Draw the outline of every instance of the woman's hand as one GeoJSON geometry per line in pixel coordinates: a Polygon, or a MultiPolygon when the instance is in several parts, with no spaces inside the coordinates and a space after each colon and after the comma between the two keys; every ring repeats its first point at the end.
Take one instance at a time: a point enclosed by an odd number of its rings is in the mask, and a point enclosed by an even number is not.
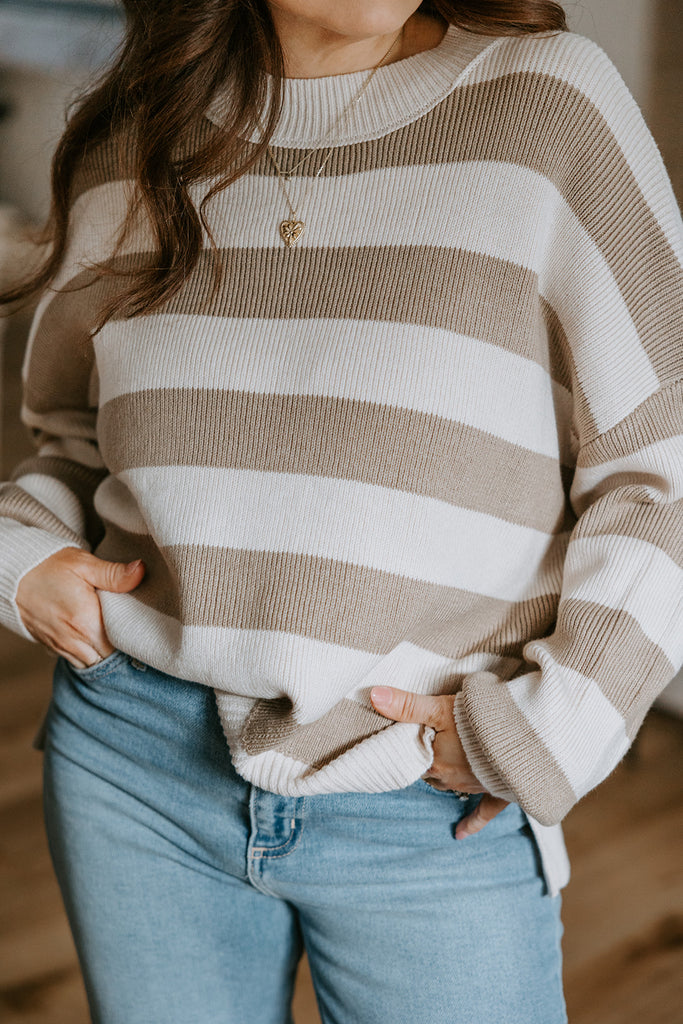
{"type": "Polygon", "coordinates": [[[106,636],[97,589],[122,593],[133,590],[142,580],[145,570],[140,560],[129,564],[105,561],[77,548],[65,548],[45,559],[22,577],[17,591],[16,602],[24,625],[34,638],[78,668],[83,668],[96,663],[115,650],[106,636]]]}
{"type": "Polygon", "coordinates": [[[451,695],[437,696],[421,695],[389,687],[373,687],[370,696],[375,709],[384,716],[398,722],[406,722],[426,725],[434,729],[436,734],[433,744],[433,761],[428,774],[422,777],[436,789],[485,794],[474,811],[459,822],[456,828],[456,839],[462,839],[479,831],[494,817],[507,806],[508,801],[493,796],[487,792],[472,772],[457,731],[453,711],[455,697],[451,695]]]}

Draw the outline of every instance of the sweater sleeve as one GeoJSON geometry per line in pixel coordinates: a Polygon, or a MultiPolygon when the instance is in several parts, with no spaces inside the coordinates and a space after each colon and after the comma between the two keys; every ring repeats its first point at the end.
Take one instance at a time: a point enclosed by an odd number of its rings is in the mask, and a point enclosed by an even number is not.
{"type": "Polygon", "coordinates": [[[549,231],[540,283],[543,300],[551,306],[571,364],[573,423],[578,452],[569,498],[576,520],[568,542],[554,632],[524,644],[521,674],[506,681],[487,671],[467,675],[453,708],[459,733],[475,774],[491,793],[517,802],[545,826],[559,822],[575,802],[603,780],[623,757],[653,701],[683,664],[683,275],[680,213],[658,151],[634,101],[608,58],[595,46],[583,71],[583,102],[577,101],[575,144],[557,184],[560,195],[549,231]]]}
{"type": "Polygon", "coordinates": [[[28,639],[34,639],[23,624],[15,600],[19,582],[25,574],[49,556],[66,547],[76,547],[89,550],[98,539],[99,525],[93,502],[95,489],[106,474],[95,435],[95,410],[88,404],[85,385],[83,401],[60,402],[59,389],[64,380],[54,359],[44,360],[44,350],[50,341],[38,311],[24,366],[24,393],[26,397],[22,407],[22,420],[31,432],[37,453],[17,464],[8,482],[0,483],[0,545],[3,555],[0,565],[0,623],[28,639]],[[34,402],[37,392],[42,390],[41,377],[51,397],[34,402]]]}
{"type": "Polygon", "coordinates": [[[91,291],[88,285],[87,260],[102,243],[98,224],[93,222],[84,197],[72,212],[71,239],[53,288],[43,293],[32,322],[22,374],[23,396],[21,416],[34,441],[36,453],[16,466],[9,481],[0,484],[0,623],[27,639],[34,639],[23,624],[16,603],[17,587],[25,574],[49,556],[68,546],[89,550],[99,541],[103,529],[94,507],[94,492],[107,473],[97,440],[96,425],[98,384],[92,345],[91,291]]]}

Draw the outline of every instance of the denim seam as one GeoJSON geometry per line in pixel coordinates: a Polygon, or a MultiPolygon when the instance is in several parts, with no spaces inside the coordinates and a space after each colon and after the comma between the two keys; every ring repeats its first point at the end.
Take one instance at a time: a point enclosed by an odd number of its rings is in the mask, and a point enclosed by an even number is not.
{"type": "Polygon", "coordinates": [[[277,859],[285,857],[292,853],[299,844],[303,834],[305,810],[305,798],[301,798],[302,800],[300,819],[300,827],[298,831],[294,830],[294,835],[290,835],[286,841],[278,846],[270,848],[262,847],[255,848],[267,851],[261,853],[260,860],[273,859],[277,859]]]}

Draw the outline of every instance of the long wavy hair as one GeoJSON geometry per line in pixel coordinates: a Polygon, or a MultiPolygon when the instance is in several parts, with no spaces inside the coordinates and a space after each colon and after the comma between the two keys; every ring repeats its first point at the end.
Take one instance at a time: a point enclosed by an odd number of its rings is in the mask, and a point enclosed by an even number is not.
{"type": "MultiPolygon", "coordinates": [[[[126,176],[135,180],[135,195],[117,242],[120,247],[141,206],[146,213],[155,243],[154,257],[133,268],[117,269],[111,258],[98,266],[96,276],[119,275],[126,278],[102,313],[98,329],[112,316],[129,317],[155,310],[178,291],[202,254],[204,228],[214,251],[215,244],[204,215],[204,206],[219,191],[229,186],[261,158],[275,129],[282,103],[283,55],[267,0],[123,0],[127,29],[114,61],[92,88],[74,102],[51,164],[51,212],[35,242],[47,248],[47,258],[23,281],[0,293],[0,304],[17,304],[52,284],[64,256],[75,180],[79,168],[98,146],[120,140],[120,149],[125,151],[126,176]],[[200,134],[196,129],[217,90],[227,84],[229,99],[222,130],[200,134]],[[215,175],[217,179],[196,209],[188,190],[192,184],[215,175]],[[260,127],[266,106],[269,112],[259,142],[248,141],[260,127]],[[273,102],[268,103],[268,75],[273,79],[273,102]]],[[[424,0],[419,9],[468,31],[495,36],[567,30],[563,7],[551,0],[424,0]]]]}

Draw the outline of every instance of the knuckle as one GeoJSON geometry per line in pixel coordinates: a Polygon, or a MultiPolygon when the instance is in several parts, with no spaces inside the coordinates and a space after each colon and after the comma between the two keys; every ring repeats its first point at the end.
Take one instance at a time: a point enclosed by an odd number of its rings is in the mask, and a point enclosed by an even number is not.
{"type": "Polygon", "coordinates": [[[401,715],[410,718],[414,717],[417,709],[415,696],[410,693],[406,693],[401,696],[399,701],[400,707],[401,715]]]}
{"type": "Polygon", "coordinates": [[[66,548],[58,553],[65,566],[74,569],[79,569],[87,566],[88,562],[92,557],[88,552],[78,548],[66,548]]]}
{"type": "Polygon", "coordinates": [[[448,729],[452,722],[448,706],[442,699],[437,699],[433,709],[433,716],[435,727],[440,731],[444,731],[448,729]]]}
{"type": "Polygon", "coordinates": [[[114,584],[116,575],[112,563],[108,562],[102,562],[98,568],[101,579],[97,585],[100,589],[105,589],[109,588],[114,584]]]}
{"type": "Polygon", "coordinates": [[[71,615],[67,609],[58,608],[55,615],[52,617],[52,621],[49,627],[50,635],[62,636],[61,635],[67,636],[71,635],[74,629],[73,620],[71,615]]]}

